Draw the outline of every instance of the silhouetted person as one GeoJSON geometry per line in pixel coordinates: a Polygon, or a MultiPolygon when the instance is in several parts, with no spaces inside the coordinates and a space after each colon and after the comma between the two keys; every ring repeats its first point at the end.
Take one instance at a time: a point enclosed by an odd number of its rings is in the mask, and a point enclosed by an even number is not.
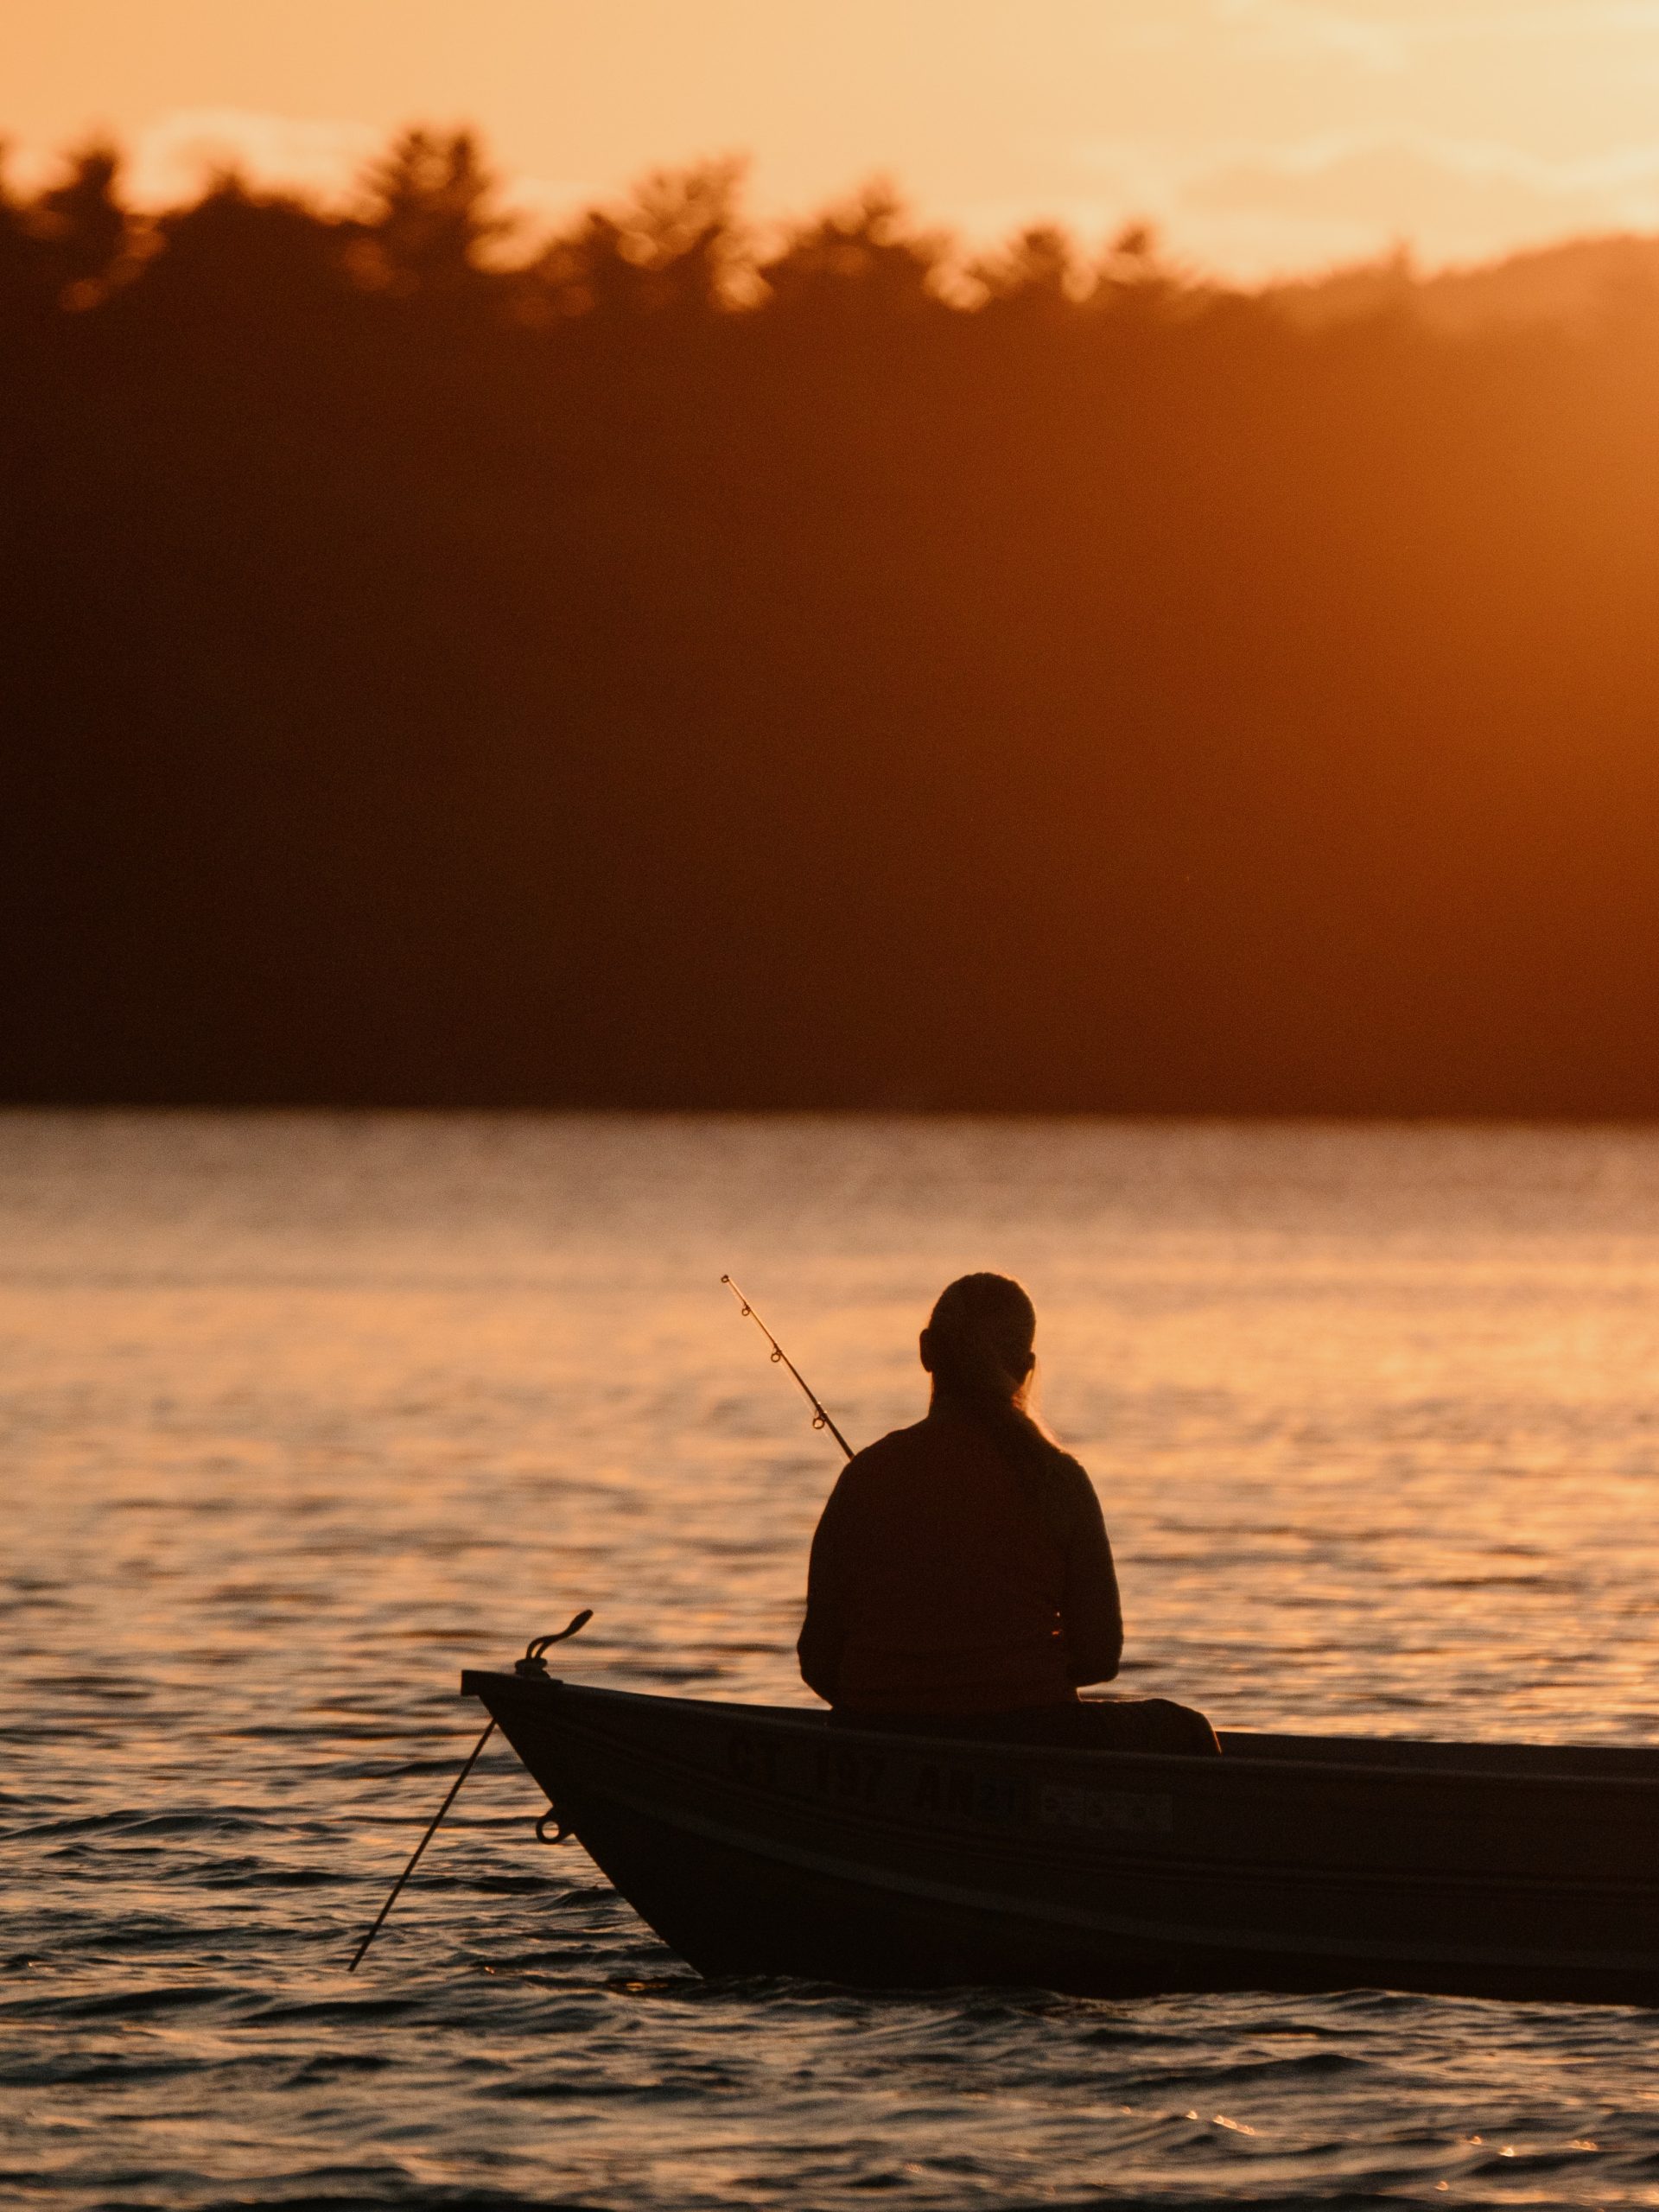
{"type": "Polygon", "coordinates": [[[1077,1687],[1112,1680],[1122,1660],[1122,1625],[1113,1558],[1097,1499],[1084,1469],[1049,1440],[1027,1408],[1034,1370],[1035,1311],[1023,1287],[1006,1276],[979,1273],[954,1281],[941,1294],[920,1339],[921,1363],[933,1378],[930,1411],[920,1423],[890,1433],[849,1461],[826,1504],[812,1544],[806,1616],[798,1647],[803,1678],[832,1706],[834,1719],[876,1727],[1106,1749],[1216,1753],[1220,1748],[1205,1716],[1168,1700],[1078,1700],[1077,1687]]]}

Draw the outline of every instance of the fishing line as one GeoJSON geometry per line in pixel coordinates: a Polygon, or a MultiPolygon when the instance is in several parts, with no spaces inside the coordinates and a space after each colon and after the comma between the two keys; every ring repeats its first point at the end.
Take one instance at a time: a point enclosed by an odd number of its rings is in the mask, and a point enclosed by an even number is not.
{"type": "MultiPolygon", "coordinates": [[[[454,1780],[443,1801],[350,1961],[346,1973],[355,1972],[493,1735],[496,1724],[493,1718],[454,1780]]],[[[753,1320],[768,1343],[772,1363],[783,1364],[813,1408],[813,1428],[830,1432],[850,1461],[855,1454],[819,1399],[729,1274],[720,1279],[737,1300],[743,1317],[753,1320]]],[[[532,1641],[517,1670],[522,1673],[545,1672],[544,1650],[551,1644],[575,1635],[592,1617],[590,1609],[576,1615],[563,1630],[532,1641]]],[[[543,1823],[537,1823],[537,1834],[541,1837],[543,1823]]]]}
{"type": "MultiPolygon", "coordinates": [[[[493,1717],[453,1782],[442,1802],[389,1894],[376,1919],[359,1944],[346,1971],[354,1973],[436,1831],[494,1732],[496,1722],[493,1717]]],[[[575,1635],[593,1617],[590,1608],[576,1614],[564,1630],[531,1641],[516,1671],[527,1675],[547,1672],[543,1653],[550,1645],[575,1635]]],[[[537,1822],[538,1838],[543,1823],[537,1822]]]]}

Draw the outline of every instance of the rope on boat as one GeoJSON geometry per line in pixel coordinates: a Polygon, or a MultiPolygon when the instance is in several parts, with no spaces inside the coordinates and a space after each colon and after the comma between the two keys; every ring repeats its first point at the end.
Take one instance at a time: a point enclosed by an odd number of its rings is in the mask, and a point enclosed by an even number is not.
{"type": "MultiPolygon", "coordinates": [[[[442,1802],[397,1878],[375,1920],[359,1944],[346,1971],[354,1973],[494,1732],[496,1722],[493,1717],[453,1782],[442,1802]]],[[[544,1654],[549,1646],[576,1635],[593,1617],[591,1609],[585,1609],[574,1617],[564,1629],[532,1640],[514,1671],[527,1677],[547,1673],[544,1654]]],[[[561,1819],[558,1833],[550,1838],[542,1832],[548,1817],[559,1817],[551,1808],[535,1825],[538,1841],[560,1843],[569,1833],[561,1819]]]]}

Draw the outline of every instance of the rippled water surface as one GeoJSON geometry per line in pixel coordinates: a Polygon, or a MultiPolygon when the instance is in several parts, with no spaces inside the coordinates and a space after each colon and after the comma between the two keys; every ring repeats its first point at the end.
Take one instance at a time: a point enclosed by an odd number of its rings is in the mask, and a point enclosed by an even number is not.
{"type": "Polygon", "coordinates": [[[807,1539],[838,1461],[716,1280],[734,1272],[855,1440],[917,1414],[914,1334],[938,1285],[968,1267],[1016,1271],[1039,1300],[1047,1417],[1095,1473],[1124,1579],[1133,1690],[1175,1692],[1232,1726],[1659,1742],[1659,1137],[1627,1133],[932,1122],[12,1116],[0,1120],[0,1570],[5,1981],[0,1990],[0,2202],[67,2207],[391,2204],[620,2208],[1289,2203],[1659,2204],[1659,2014],[1348,1994],[1103,2003],[1003,1991],[874,1998],[793,1983],[702,1984],[646,1932],[579,1853],[533,1842],[538,1794],[504,1750],[488,1753],[359,1974],[343,1965],[481,1724],[455,1682],[588,1605],[597,1618],[564,1666],[576,1678],[700,1695],[809,1701],[791,1668],[807,1539]]]}

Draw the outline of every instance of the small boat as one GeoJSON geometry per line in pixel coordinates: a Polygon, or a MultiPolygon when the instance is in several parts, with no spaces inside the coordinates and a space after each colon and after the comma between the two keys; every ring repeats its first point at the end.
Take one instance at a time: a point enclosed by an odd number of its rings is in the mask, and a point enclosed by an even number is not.
{"type": "Polygon", "coordinates": [[[1510,1999],[1659,2004],[1659,1751],[1224,1732],[1222,1759],[1004,1745],[847,1727],[810,1711],[616,1692],[551,1679],[531,1661],[520,1674],[467,1672],[461,1684],[493,1717],[569,1832],[663,1941],[706,1975],[787,1974],[878,1987],[1009,1983],[1098,1996],[1238,1990],[1303,1992],[1361,1986],[1510,1999]]]}

